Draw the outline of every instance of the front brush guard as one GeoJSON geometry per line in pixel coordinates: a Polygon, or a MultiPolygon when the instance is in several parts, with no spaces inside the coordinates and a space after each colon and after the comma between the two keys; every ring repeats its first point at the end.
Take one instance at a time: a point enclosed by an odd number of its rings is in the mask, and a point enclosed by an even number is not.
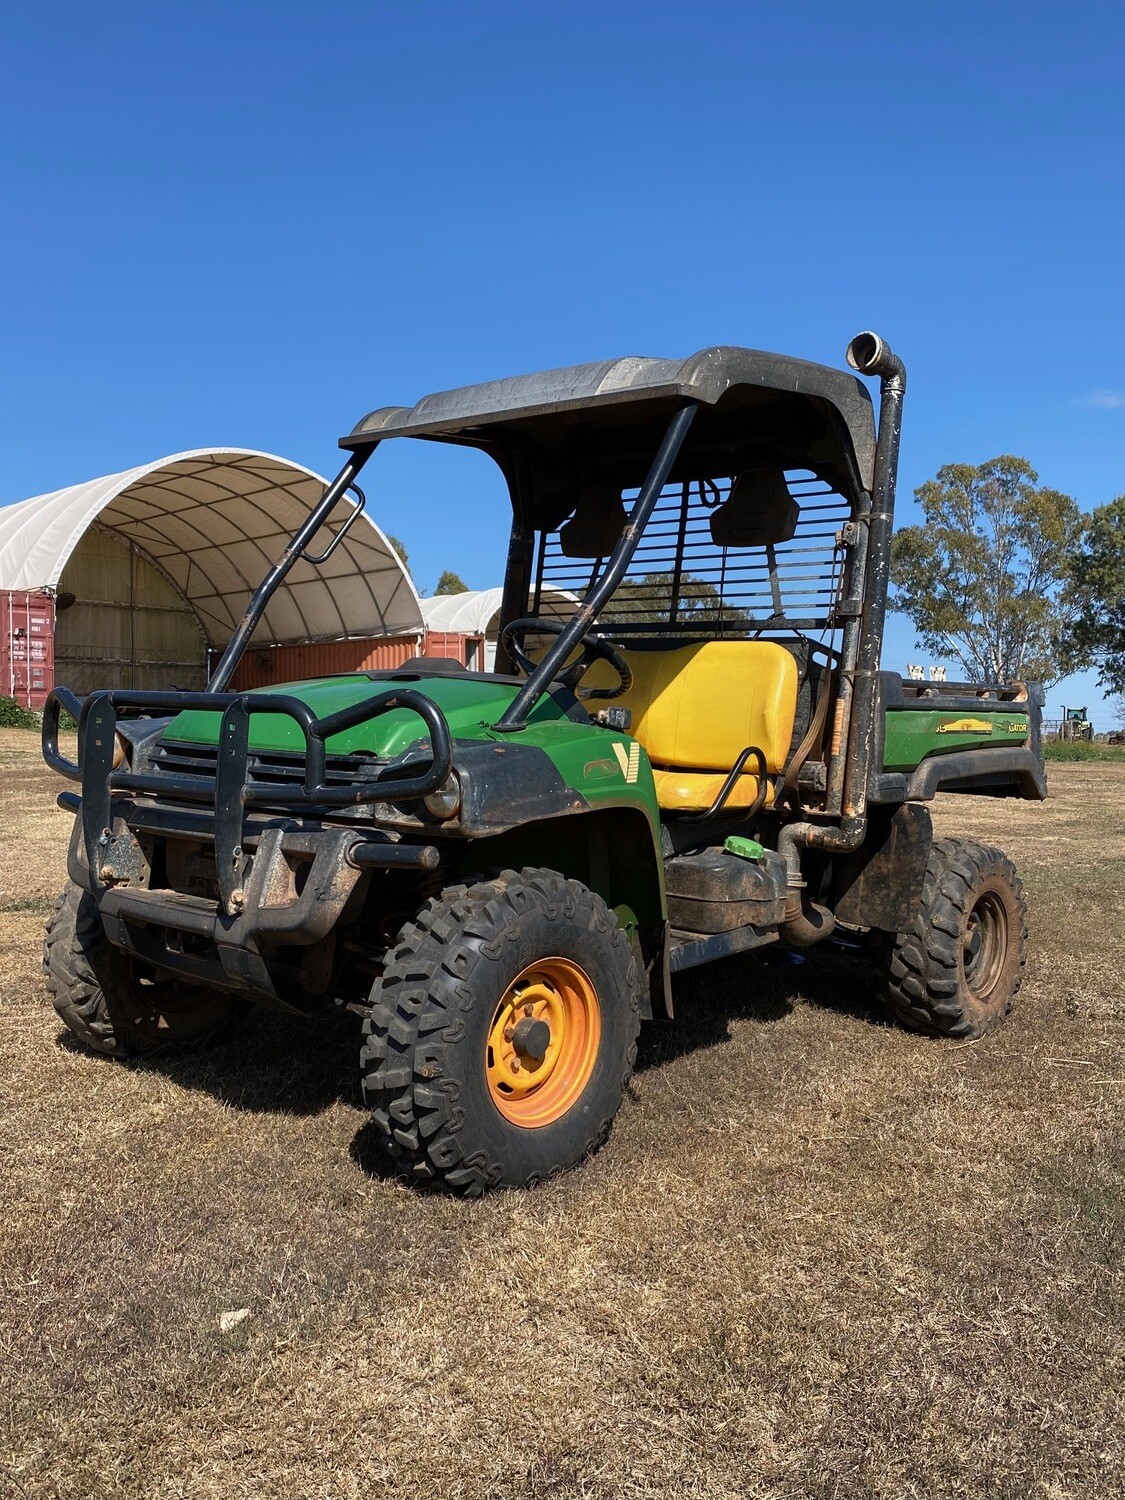
{"type": "Polygon", "coordinates": [[[442,787],[452,772],[453,750],[448,724],[440,709],[421,693],[396,688],[319,719],[305,703],[288,695],[251,693],[100,691],[82,700],[63,687],[50,693],[43,714],[42,740],[44,760],[58,773],[82,785],[81,815],[84,843],[92,880],[101,888],[99,851],[112,836],[112,795],[114,791],[213,803],[216,874],[224,910],[237,910],[248,863],[243,846],[243,816],[248,805],[291,808],[348,807],[388,800],[417,800],[442,787]],[[118,754],[118,712],[177,714],[186,710],[222,711],[215,777],[144,774],[113,766],[118,754]],[[417,776],[382,773],[346,786],[326,784],[327,740],[397,708],[415,712],[426,725],[432,754],[431,764],[417,776]],[[253,714],[283,714],[298,723],[305,739],[305,777],[301,786],[249,780],[249,724],[253,714]],[[73,763],[60,753],[58,742],[60,712],[66,710],[78,720],[79,760],[73,763]]]}

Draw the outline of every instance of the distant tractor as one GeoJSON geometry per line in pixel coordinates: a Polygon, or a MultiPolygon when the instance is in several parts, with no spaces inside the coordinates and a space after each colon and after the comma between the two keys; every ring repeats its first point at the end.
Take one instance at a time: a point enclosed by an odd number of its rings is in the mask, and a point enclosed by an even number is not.
{"type": "Polygon", "coordinates": [[[1059,735],[1060,739],[1092,741],[1093,737],[1093,726],[1088,716],[1086,707],[1068,708],[1064,706],[1059,735]]]}
{"type": "Polygon", "coordinates": [[[717,346],[683,359],[625,358],[482,384],[371,412],[343,440],[346,464],[258,590],[204,692],[55,692],[44,715],[46,760],[82,788],[59,797],[76,814],[67,885],[47,930],[47,982],[62,1020],[94,1049],[122,1057],[212,1036],[250,999],[308,1016],[344,1007],[362,1017],[361,1084],[379,1139],[403,1172],[471,1195],[496,1184],[533,1184],[579,1162],[605,1140],[630,1080],[641,1020],[672,1017],[676,976],[689,968],[776,945],[803,951],[840,934],[882,966],[884,999],[903,1024],[943,1037],[977,1038],[1009,1013],[1023,974],[1027,936],[1025,899],[1013,864],[996,847],[933,835],[929,804],[938,790],[998,797],[1045,797],[1037,685],[906,680],[880,667],[906,371],[879,336],[861,333],[847,349],[852,370],[881,380],[878,433],[868,389],[857,375],[755,350],[717,346]],[[495,460],[513,505],[495,673],[439,659],[244,693],[227,687],[270,597],[381,444],[401,437],[474,448],[495,460]],[[60,710],[78,717],[78,763],[59,752],[60,710]],[[543,608],[562,593],[579,599],[566,619],[543,608]]]}

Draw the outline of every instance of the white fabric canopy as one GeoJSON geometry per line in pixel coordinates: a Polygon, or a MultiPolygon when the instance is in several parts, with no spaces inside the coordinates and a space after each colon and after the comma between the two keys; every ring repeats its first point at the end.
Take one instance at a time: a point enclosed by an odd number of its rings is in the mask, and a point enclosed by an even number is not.
{"type": "MultiPolygon", "coordinates": [[[[326,480],[297,463],[257,451],[225,448],[189,451],[0,508],[0,589],[55,589],[66,563],[84,533],[94,524],[135,545],[162,573],[195,616],[212,647],[224,647],[255,588],[324,491],[326,480]]],[[[273,599],[253,639],[256,645],[280,645],[415,633],[424,628],[418,596],[393,547],[365,512],[324,566],[298,561],[273,599]]],[[[310,550],[323,553],[332,535],[323,530],[310,550]]],[[[330,525],[334,533],[351,500],[341,502],[330,525]]]]}
{"type": "MultiPolygon", "coordinates": [[[[420,604],[427,629],[431,631],[495,637],[503,590],[496,588],[421,599],[420,604]]],[[[541,613],[547,617],[570,618],[577,597],[567,591],[544,588],[541,613]]]]}

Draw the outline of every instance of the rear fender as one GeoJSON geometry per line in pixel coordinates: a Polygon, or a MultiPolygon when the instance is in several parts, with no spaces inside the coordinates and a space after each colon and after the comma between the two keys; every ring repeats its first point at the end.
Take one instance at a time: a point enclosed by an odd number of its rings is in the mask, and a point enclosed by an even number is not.
{"type": "Polygon", "coordinates": [[[921,802],[908,802],[897,808],[870,807],[866,837],[859,849],[835,860],[832,875],[832,900],[835,917],[845,924],[894,932],[905,931],[914,919],[920,900],[933,838],[930,810],[921,802]]]}

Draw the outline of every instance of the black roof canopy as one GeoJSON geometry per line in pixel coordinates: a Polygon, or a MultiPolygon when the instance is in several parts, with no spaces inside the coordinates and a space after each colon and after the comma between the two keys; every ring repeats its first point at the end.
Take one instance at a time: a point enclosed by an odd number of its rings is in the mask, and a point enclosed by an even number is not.
{"type": "Polygon", "coordinates": [[[530,480],[528,500],[539,524],[553,524],[552,514],[573,504],[575,484],[609,483],[625,488],[640,484],[673,412],[687,399],[701,404],[672,478],[730,475],[762,463],[812,470],[853,501],[872,484],[875,448],[873,409],[868,389],[855,375],[795,358],[731,346],[718,346],[679,360],[627,357],[498,380],[429,395],[410,407],[386,407],[368,414],[340,444],[356,450],[385,438],[407,436],[476,446],[491,453],[511,480],[518,464],[530,480]]]}

